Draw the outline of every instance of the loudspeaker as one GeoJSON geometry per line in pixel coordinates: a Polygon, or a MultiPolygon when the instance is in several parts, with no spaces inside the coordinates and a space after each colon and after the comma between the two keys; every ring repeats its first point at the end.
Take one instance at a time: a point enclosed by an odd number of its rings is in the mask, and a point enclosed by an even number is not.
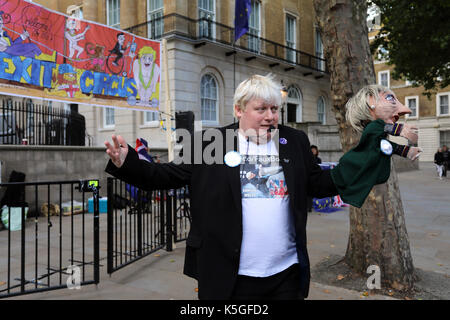
{"type": "Polygon", "coordinates": [[[176,129],[182,129],[180,128],[187,129],[192,135],[194,131],[194,122],[195,116],[193,112],[191,111],[184,111],[182,112],[177,112],[175,117],[176,123],[176,129]]]}

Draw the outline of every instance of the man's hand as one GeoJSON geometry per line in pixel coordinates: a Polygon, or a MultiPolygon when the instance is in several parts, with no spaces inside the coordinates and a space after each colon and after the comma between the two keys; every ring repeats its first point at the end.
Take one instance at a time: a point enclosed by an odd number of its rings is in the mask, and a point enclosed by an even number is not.
{"type": "Polygon", "coordinates": [[[122,166],[127,156],[128,150],[128,146],[125,140],[120,136],[118,136],[112,135],[113,145],[112,145],[107,141],[104,143],[107,148],[106,151],[114,165],[119,168],[122,166]]]}
{"type": "Polygon", "coordinates": [[[402,129],[399,135],[409,140],[411,144],[417,144],[418,138],[418,128],[415,126],[410,125],[408,124],[404,124],[402,129]]]}
{"type": "Polygon", "coordinates": [[[408,150],[407,158],[413,161],[417,159],[423,151],[421,148],[417,147],[410,147],[409,152],[408,150]]]}

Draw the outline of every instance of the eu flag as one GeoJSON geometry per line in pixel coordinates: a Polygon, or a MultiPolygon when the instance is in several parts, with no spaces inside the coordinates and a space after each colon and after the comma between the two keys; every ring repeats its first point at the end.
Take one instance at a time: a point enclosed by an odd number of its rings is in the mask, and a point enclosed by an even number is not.
{"type": "Polygon", "coordinates": [[[249,25],[248,25],[251,9],[251,0],[236,0],[235,5],[235,41],[236,41],[249,30],[249,25]]]}

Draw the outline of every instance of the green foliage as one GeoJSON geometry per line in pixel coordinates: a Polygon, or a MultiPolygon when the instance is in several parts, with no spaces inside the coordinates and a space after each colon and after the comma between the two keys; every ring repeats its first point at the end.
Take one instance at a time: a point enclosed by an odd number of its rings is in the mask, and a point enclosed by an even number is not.
{"type": "Polygon", "coordinates": [[[372,0],[381,10],[381,30],[371,45],[372,54],[381,48],[387,50],[389,64],[395,65],[395,69],[392,75],[396,79],[405,78],[419,85],[423,85],[428,96],[437,89],[447,87],[450,83],[450,0],[372,0]]]}

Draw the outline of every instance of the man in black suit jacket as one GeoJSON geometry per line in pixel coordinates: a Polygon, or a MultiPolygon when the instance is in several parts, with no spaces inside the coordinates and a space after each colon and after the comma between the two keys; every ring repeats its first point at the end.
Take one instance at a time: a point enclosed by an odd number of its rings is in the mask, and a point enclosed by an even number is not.
{"type": "MultiPolygon", "coordinates": [[[[204,158],[198,164],[190,160],[180,164],[171,163],[159,164],[140,161],[136,152],[119,136],[112,136],[113,144],[105,142],[110,160],[106,169],[109,173],[129,183],[145,189],[171,189],[190,185],[192,223],[186,246],[184,273],[198,280],[199,299],[294,299],[308,297],[310,277],[310,267],[306,244],[307,195],[321,198],[338,194],[329,172],[322,170],[313,160],[308,138],[304,132],[278,124],[278,107],[281,103],[280,86],[269,77],[253,76],[239,85],[235,93],[234,110],[240,123],[218,129],[224,138],[223,150],[216,150],[217,159],[233,155],[233,151],[245,155],[256,155],[254,166],[260,168],[260,175],[266,174],[267,184],[261,189],[247,182],[256,174],[241,171],[252,162],[245,163],[229,161],[206,164],[204,158]],[[235,133],[231,144],[227,139],[227,129],[235,133]],[[264,152],[265,146],[272,146],[268,152],[264,152]]],[[[204,141],[201,151],[210,143],[204,141]]]]}

